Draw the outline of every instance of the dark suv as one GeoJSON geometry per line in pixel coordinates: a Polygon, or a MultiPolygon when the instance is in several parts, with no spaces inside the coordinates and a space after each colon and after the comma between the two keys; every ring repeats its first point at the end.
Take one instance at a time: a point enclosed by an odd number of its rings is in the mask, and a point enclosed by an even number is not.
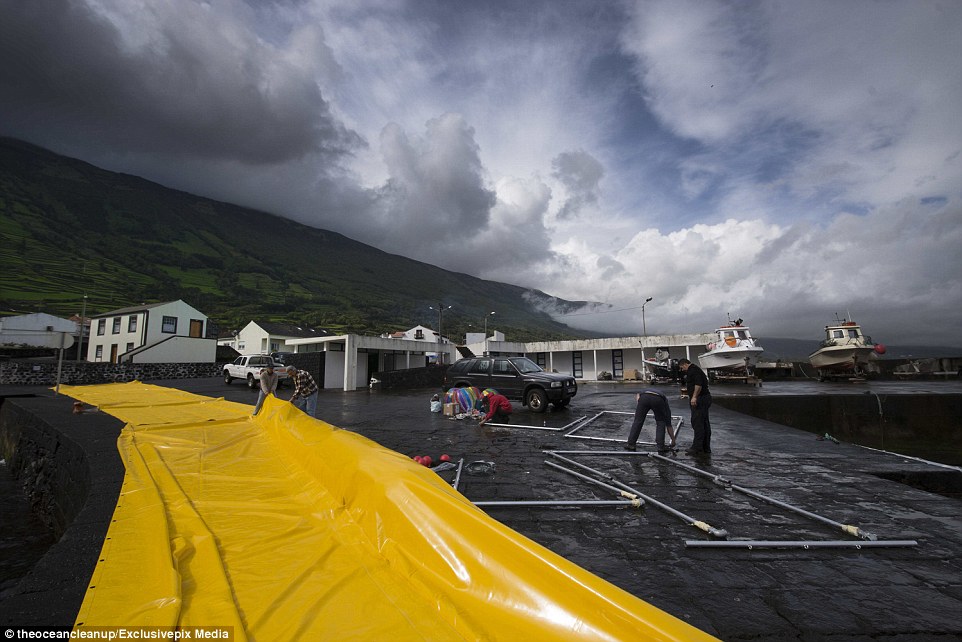
{"type": "Polygon", "coordinates": [[[577,384],[574,378],[569,375],[545,372],[542,368],[526,357],[475,357],[462,359],[450,366],[445,375],[444,382],[445,388],[474,386],[481,389],[492,388],[510,399],[519,400],[535,412],[545,412],[549,402],[559,408],[567,406],[570,400],[577,392],[577,384]]]}

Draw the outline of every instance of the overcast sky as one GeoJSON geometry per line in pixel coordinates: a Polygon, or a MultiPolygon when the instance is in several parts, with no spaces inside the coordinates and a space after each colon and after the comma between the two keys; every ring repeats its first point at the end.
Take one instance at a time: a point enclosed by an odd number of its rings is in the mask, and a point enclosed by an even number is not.
{"type": "Polygon", "coordinates": [[[709,331],[732,315],[744,318],[757,336],[817,338],[836,313],[850,315],[881,343],[962,345],[962,3],[957,0],[609,1],[599,0],[425,1],[377,0],[0,0],[0,133],[183,190],[266,210],[448,269],[538,289],[561,298],[604,302],[612,307],[561,319],[575,326],[640,333],[643,301],[648,334],[709,331]]]}

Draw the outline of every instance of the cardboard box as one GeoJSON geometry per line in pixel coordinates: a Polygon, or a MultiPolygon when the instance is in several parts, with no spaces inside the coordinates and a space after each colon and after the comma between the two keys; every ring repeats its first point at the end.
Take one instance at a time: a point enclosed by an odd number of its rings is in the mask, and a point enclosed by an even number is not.
{"type": "Polygon", "coordinates": [[[458,403],[445,403],[443,406],[443,416],[456,416],[458,408],[458,403]]]}

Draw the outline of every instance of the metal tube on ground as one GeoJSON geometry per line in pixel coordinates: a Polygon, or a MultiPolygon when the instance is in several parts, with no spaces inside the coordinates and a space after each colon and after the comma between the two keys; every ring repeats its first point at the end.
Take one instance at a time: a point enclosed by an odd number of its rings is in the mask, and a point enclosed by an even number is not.
{"type": "Polygon", "coordinates": [[[586,426],[599,417],[605,413],[601,412],[588,419],[565,435],[566,437],[572,435],[577,431],[580,430],[586,426]]]}
{"type": "Polygon", "coordinates": [[[544,461],[548,466],[570,474],[583,480],[605,488],[623,497],[639,502],[643,504],[639,495],[628,492],[582,474],[549,461],[544,461]]]}
{"type": "Polygon", "coordinates": [[[547,507],[569,507],[592,506],[632,506],[639,507],[640,503],[636,500],[522,500],[516,501],[479,501],[473,502],[475,506],[483,507],[487,506],[510,507],[523,507],[521,506],[536,507],[540,506],[547,507]]]}
{"type": "Polygon", "coordinates": [[[464,458],[463,457],[459,459],[458,467],[454,479],[452,483],[452,487],[457,490],[464,462],[464,458]]]}
{"type": "Polygon", "coordinates": [[[485,426],[500,427],[519,429],[531,429],[557,432],[565,429],[552,427],[518,424],[496,423],[489,422],[485,424],[485,426]]]}
{"type": "Polygon", "coordinates": [[[962,472],[962,466],[949,465],[899,453],[894,452],[857,444],[853,444],[862,448],[911,460],[934,466],[962,472]]]}
{"type": "Polygon", "coordinates": [[[732,483],[726,479],[680,462],[654,453],[648,453],[650,457],[667,462],[691,471],[699,475],[713,479],[717,483],[723,483],[727,487],[760,500],[764,501],[839,529],[849,534],[866,540],[873,541],[877,540],[877,536],[862,530],[856,526],[843,524],[822,516],[732,483]],[[724,482],[717,481],[724,480],[724,482]]]}
{"type": "Polygon", "coordinates": [[[759,541],[741,540],[716,541],[694,540],[685,540],[686,547],[693,548],[745,548],[749,549],[758,548],[854,548],[858,549],[870,547],[874,548],[891,547],[912,547],[918,544],[916,540],[890,540],[856,541],[849,540],[839,541],[779,541],[763,540],[759,541]]]}
{"type": "MultiPolygon", "coordinates": [[[[693,526],[715,537],[725,539],[728,535],[724,529],[717,529],[704,522],[697,520],[614,479],[608,474],[594,469],[549,451],[548,454],[562,460],[593,472],[609,480],[614,487],[628,492],[682,520],[689,525],[693,526]]],[[[549,461],[544,461],[547,465],[601,485],[610,486],[599,481],[553,463],[549,461]]]]}
{"type": "MultiPolygon", "coordinates": [[[[569,433],[563,436],[569,438],[589,440],[611,442],[626,443],[628,437],[622,438],[599,437],[583,435],[572,435],[569,433]]],[[[638,441],[637,444],[646,445],[656,445],[654,442],[638,441]]]]}

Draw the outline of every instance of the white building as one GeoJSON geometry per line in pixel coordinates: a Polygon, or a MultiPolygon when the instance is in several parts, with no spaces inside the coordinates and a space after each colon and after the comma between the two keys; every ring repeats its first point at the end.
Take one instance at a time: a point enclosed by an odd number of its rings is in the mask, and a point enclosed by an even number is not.
{"type": "Polygon", "coordinates": [[[208,338],[209,318],[182,300],[130,307],[92,316],[86,361],[118,363],[122,362],[143,363],[214,363],[216,354],[216,340],[208,338]]]}
{"type": "Polygon", "coordinates": [[[44,313],[31,314],[5,317],[0,317],[0,344],[7,345],[18,345],[38,347],[57,348],[65,345],[63,335],[71,335],[66,341],[66,345],[72,345],[74,336],[78,333],[78,324],[73,321],[44,313]]]}
{"type": "MultiPolygon", "coordinates": [[[[604,371],[614,380],[645,378],[646,362],[652,360],[657,352],[675,359],[683,358],[694,359],[714,337],[714,333],[611,338],[537,342],[506,342],[502,333],[496,333],[486,341],[489,354],[527,356],[547,370],[569,374],[582,381],[598,381],[604,371]]],[[[355,335],[340,335],[321,338],[288,339],[286,349],[297,353],[324,352],[323,388],[339,387],[347,391],[366,386],[373,372],[424,367],[428,360],[425,348],[437,350],[438,344],[392,336],[370,337],[355,335]]],[[[455,346],[446,342],[442,344],[445,363],[453,363],[458,356],[455,346]]],[[[482,354],[485,348],[484,333],[476,333],[479,342],[466,346],[475,354],[482,354]]]]}
{"type": "Polygon", "coordinates": [[[231,347],[242,355],[265,354],[276,352],[292,351],[285,343],[292,339],[319,338],[331,336],[327,330],[311,328],[292,324],[258,321],[252,320],[242,329],[232,336],[218,339],[217,344],[231,347]]]}
{"type": "MultiPolygon", "coordinates": [[[[433,330],[423,325],[419,325],[407,330],[381,335],[381,338],[387,338],[395,340],[402,340],[423,342],[425,345],[425,353],[430,361],[436,362],[438,355],[438,343],[445,344],[450,344],[450,341],[441,335],[439,342],[439,335],[433,330]]],[[[446,358],[443,363],[453,363],[450,359],[446,358]]],[[[440,351],[446,353],[448,349],[444,349],[440,351]]]]}

